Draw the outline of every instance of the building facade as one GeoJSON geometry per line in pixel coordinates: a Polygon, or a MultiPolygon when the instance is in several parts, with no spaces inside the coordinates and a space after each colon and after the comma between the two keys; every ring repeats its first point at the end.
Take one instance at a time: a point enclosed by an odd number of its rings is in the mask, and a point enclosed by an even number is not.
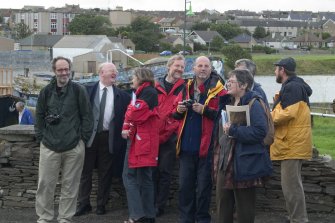
{"type": "Polygon", "coordinates": [[[26,24],[34,33],[48,33],[54,35],[69,35],[70,33],[68,27],[70,23],[74,18],[76,14],[65,12],[55,12],[43,11],[37,12],[29,11],[23,12],[23,11],[15,14],[15,24],[22,23],[26,24]]]}

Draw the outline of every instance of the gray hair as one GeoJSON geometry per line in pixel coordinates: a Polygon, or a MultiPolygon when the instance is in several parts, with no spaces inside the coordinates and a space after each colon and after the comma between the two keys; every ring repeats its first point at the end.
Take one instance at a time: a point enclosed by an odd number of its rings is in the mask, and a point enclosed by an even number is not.
{"type": "Polygon", "coordinates": [[[252,75],[255,76],[257,68],[255,63],[251,60],[250,59],[246,59],[242,58],[244,59],[240,59],[235,62],[235,68],[239,68],[237,67],[242,66],[246,69],[249,70],[252,75]]]}
{"type": "Polygon", "coordinates": [[[115,65],[115,64],[111,62],[105,62],[100,64],[99,63],[98,69],[98,73],[100,73],[100,72],[105,65],[110,65],[108,64],[116,66],[115,65]]]}
{"type": "Polygon", "coordinates": [[[185,64],[185,57],[182,55],[175,55],[170,58],[169,59],[167,63],[167,67],[169,68],[176,60],[183,60],[185,64]]]}
{"type": "Polygon", "coordinates": [[[228,74],[229,77],[234,76],[235,76],[237,81],[238,81],[239,85],[247,85],[246,90],[247,91],[251,91],[253,87],[254,81],[254,79],[252,75],[249,70],[245,69],[237,69],[230,71],[228,74]]]}
{"type": "Polygon", "coordinates": [[[25,103],[21,101],[18,101],[16,104],[17,107],[24,108],[25,107],[25,103]]]}
{"type": "Polygon", "coordinates": [[[68,63],[69,67],[69,70],[71,70],[72,64],[70,59],[60,56],[55,58],[54,58],[51,63],[52,63],[52,69],[55,73],[56,69],[56,62],[59,60],[64,60],[68,63]]]}

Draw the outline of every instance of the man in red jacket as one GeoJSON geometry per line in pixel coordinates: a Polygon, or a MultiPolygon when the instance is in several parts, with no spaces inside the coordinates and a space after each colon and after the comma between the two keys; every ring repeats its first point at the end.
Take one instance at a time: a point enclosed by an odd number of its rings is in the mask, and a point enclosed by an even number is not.
{"type": "Polygon", "coordinates": [[[174,55],[167,61],[168,72],[165,76],[157,80],[155,86],[158,93],[160,123],[159,142],[160,140],[158,167],[155,173],[156,209],[156,216],[158,217],[164,214],[164,210],[169,196],[169,191],[170,183],[176,157],[176,132],[179,125],[179,121],[174,119],[172,116],[174,110],[175,100],[179,93],[184,87],[184,81],[182,78],[185,66],[185,58],[181,55],[174,55]]]}

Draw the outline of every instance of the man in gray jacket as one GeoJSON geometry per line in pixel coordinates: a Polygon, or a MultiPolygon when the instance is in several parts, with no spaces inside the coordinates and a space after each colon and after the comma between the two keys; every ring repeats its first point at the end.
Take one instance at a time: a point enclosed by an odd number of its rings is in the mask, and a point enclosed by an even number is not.
{"type": "Polygon", "coordinates": [[[61,194],[59,202],[58,218],[57,219],[59,223],[65,223],[72,222],[71,218],[75,215],[80,178],[83,167],[85,151],[85,144],[89,139],[92,133],[93,125],[93,117],[87,93],[84,87],[75,83],[70,80],[71,62],[68,58],[58,57],[52,61],[52,66],[55,76],[46,87],[41,90],[37,103],[36,110],[36,121],[35,128],[37,141],[40,141],[40,150],[39,171],[38,188],[36,194],[36,212],[39,217],[37,221],[39,223],[51,222],[54,217],[54,193],[61,169],[61,194]]]}

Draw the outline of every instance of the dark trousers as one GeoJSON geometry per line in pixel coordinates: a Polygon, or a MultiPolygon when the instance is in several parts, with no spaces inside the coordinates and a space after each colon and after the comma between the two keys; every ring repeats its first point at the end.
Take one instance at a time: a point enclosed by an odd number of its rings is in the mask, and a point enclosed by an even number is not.
{"type": "Polygon", "coordinates": [[[91,148],[86,148],[85,153],[85,158],[84,165],[80,182],[79,193],[78,200],[79,206],[84,206],[90,204],[90,197],[92,186],[92,178],[93,170],[96,166],[98,173],[98,181],[97,202],[97,206],[103,206],[107,203],[109,195],[111,185],[112,181],[112,170],[113,156],[109,153],[108,140],[108,132],[102,132],[96,134],[91,148]]]}
{"type": "Polygon", "coordinates": [[[254,187],[252,188],[238,189],[224,189],[222,185],[223,185],[223,181],[224,177],[222,171],[219,171],[217,178],[216,197],[217,210],[216,217],[216,223],[234,223],[233,213],[234,215],[234,208],[236,208],[237,218],[237,222],[242,223],[253,223],[255,218],[256,191],[254,187]]]}
{"type": "Polygon", "coordinates": [[[155,198],[156,208],[158,208],[164,210],[164,209],[169,198],[170,191],[171,177],[175,166],[176,154],[176,144],[175,140],[170,139],[159,147],[159,153],[158,166],[154,171],[155,194],[155,198]]]}
{"type": "Polygon", "coordinates": [[[206,157],[200,159],[198,154],[193,155],[181,153],[180,158],[180,168],[179,183],[180,181],[179,199],[180,223],[211,223],[211,217],[209,211],[211,196],[212,187],[211,170],[210,165],[206,157]]]}

